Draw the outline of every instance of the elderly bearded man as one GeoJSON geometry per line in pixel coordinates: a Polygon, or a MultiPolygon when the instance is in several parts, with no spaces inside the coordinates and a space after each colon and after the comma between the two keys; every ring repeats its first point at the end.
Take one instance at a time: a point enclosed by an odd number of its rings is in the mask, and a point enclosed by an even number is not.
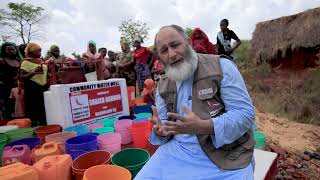
{"type": "Polygon", "coordinates": [[[156,108],[153,106],[153,116],[151,120],[155,123],[149,139],[151,143],[161,145],[155,153],[134,179],[140,180],[144,179],[189,180],[235,179],[248,180],[253,179],[254,163],[253,159],[254,143],[252,128],[255,117],[255,112],[242,77],[233,62],[226,58],[213,55],[196,54],[190,45],[190,41],[181,27],[174,25],[162,27],[155,38],[155,45],[161,60],[165,66],[165,77],[160,80],[156,96],[156,108]]]}

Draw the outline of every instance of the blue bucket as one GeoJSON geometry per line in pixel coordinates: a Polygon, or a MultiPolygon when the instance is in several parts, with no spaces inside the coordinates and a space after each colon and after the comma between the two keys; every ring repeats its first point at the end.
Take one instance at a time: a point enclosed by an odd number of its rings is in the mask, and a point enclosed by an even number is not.
{"type": "Polygon", "coordinates": [[[98,150],[98,147],[97,136],[91,135],[80,135],[82,136],[78,136],[68,139],[65,143],[65,148],[67,153],[70,154],[73,160],[79,156],[83,154],[91,151],[98,150]]]}
{"type": "Polygon", "coordinates": [[[151,105],[145,105],[141,106],[135,106],[133,109],[134,114],[147,113],[152,113],[152,110],[151,105]]]}
{"type": "Polygon", "coordinates": [[[148,121],[148,118],[150,117],[139,117],[141,118],[137,118],[132,121],[135,123],[144,122],[148,121]]]}
{"type": "Polygon", "coordinates": [[[86,134],[90,132],[88,126],[84,125],[75,125],[77,126],[72,126],[64,129],[63,131],[66,132],[75,132],[77,135],[78,136],[86,134]]]}
{"type": "Polygon", "coordinates": [[[84,135],[90,135],[97,136],[101,135],[98,133],[88,133],[84,135]]]}
{"type": "Polygon", "coordinates": [[[128,115],[126,116],[121,116],[117,119],[119,120],[128,119],[132,120],[136,119],[136,116],[132,116],[128,115]]]}
{"type": "Polygon", "coordinates": [[[22,139],[15,141],[14,141],[5,145],[6,147],[9,146],[11,147],[17,145],[28,145],[30,149],[31,150],[37,146],[40,145],[41,141],[40,142],[40,138],[24,138],[26,139],[22,139]]]}

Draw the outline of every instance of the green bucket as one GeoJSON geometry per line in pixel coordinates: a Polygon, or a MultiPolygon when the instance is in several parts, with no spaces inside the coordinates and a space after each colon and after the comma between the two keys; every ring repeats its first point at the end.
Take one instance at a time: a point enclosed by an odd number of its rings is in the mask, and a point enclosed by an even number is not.
{"type": "Polygon", "coordinates": [[[264,149],[266,145],[266,137],[264,133],[260,131],[254,131],[254,138],[256,145],[255,143],[255,148],[260,149],[264,149]]]}
{"type": "Polygon", "coordinates": [[[116,118],[109,118],[102,120],[102,122],[101,122],[104,126],[105,127],[114,127],[114,124],[116,120],[116,118]]]}
{"type": "Polygon", "coordinates": [[[4,146],[7,144],[8,139],[6,134],[2,134],[1,132],[0,137],[0,168],[2,164],[2,163],[1,159],[4,146]]]}
{"type": "Polygon", "coordinates": [[[142,168],[149,159],[150,155],[149,154],[146,150],[138,148],[127,148],[117,153],[111,158],[112,164],[123,167],[127,169],[131,172],[133,179],[137,174],[142,168]]]}
{"type": "Polygon", "coordinates": [[[136,118],[147,118],[152,116],[152,113],[138,113],[140,114],[135,114],[136,118]]]}
{"type": "Polygon", "coordinates": [[[34,137],[34,128],[21,128],[13,130],[12,130],[5,133],[7,135],[9,143],[10,142],[15,141],[21,139],[22,139],[30,137],[34,137]]]}
{"type": "Polygon", "coordinates": [[[105,134],[109,133],[113,133],[114,132],[114,128],[112,127],[105,127],[101,128],[97,128],[93,130],[93,133],[105,134]]]}

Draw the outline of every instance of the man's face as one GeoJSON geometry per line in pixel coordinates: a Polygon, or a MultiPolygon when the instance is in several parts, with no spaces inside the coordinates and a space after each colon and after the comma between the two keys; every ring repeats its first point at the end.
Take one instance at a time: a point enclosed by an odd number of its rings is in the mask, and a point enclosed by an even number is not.
{"type": "Polygon", "coordinates": [[[163,29],[159,32],[159,33],[156,40],[156,44],[159,56],[162,61],[165,65],[169,65],[174,67],[180,63],[182,63],[186,54],[187,47],[188,43],[186,39],[179,34],[176,30],[170,27],[167,28],[163,29]]]}
{"type": "Polygon", "coordinates": [[[6,52],[7,56],[11,57],[15,57],[17,52],[16,53],[16,48],[13,46],[7,46],[5,50],[6,50],[6,52]]]}
{"type": "Polygon", "coordinates": [[[165,66],[165,72],[167,76],[171,79],[178,81],[180,80],[184,80],[190,77],[194,72],[197,67],[197,55],[191,47],[187,39],[185,38],[174,29],[169,27],[163,29],[158,33],[156,41],[156,47],[161,61],[165,66]]]}
{"type": "Polygon", "coordinates": [[[51,52],[54,57],[59,57],[60,56],[60,52],[59,47],[55,47],[52,52],[51,52]]]}
{"type": "Polygon", "coordinates": [[[227,29],[228,25],[223,21],[219,23],[221,24],[220,25],[221,31],[225,31],[227,29]]]}
{"type": "Polygon", "coordinates": [[[108,51],[108,55],[110,60],[113,60],[115,57],[115,53],[112,51],[108,51]]]}
{"type": "Polygon", "coordinates": [[[105,55],[106,57],[107,51],[104,49],[103,49],[100,51],[100,53],[104,59],[105,55]]]}

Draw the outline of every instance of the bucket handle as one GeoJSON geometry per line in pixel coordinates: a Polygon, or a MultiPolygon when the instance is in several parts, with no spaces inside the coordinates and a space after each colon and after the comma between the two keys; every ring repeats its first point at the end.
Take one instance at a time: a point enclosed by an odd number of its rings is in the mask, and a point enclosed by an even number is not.
{"type": "Polygon", "coordinates": [[[47,142],[49,143],[45,143],[43,146],[43,150],[44,149],[54,148],[58,146],[57,145],[55,142],[47,142]]]}
{"type": "Polygon", "coordinates": [[[18,152],[16,151],[20,152],[26,149],[27,146],[25,145],[15,145],[10,149],[13,151],[18,152]]]}

